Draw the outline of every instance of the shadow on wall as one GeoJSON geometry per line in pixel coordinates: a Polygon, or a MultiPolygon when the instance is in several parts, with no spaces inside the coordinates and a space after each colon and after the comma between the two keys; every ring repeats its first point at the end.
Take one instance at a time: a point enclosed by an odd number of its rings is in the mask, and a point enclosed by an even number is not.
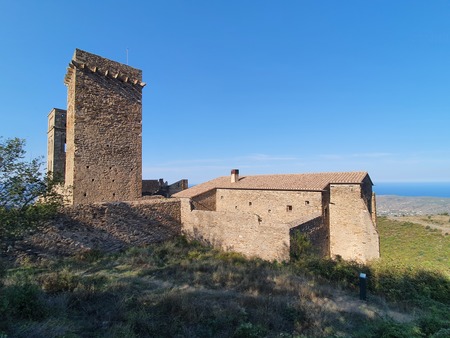
{"type": "MultiPolygon", "coordinates": [[[[304,255],[313,254],[322,257],[329,257],[330,251],[329,249],[330,245],[329,232],[328,227],[324,224],[323,217],[319,216],[309,220],[290,229],[290,258],[299,258],[304,255]]],[[[291,225],[295,224],[295,221],[290,223],[291,225]]]]}
{"type": "Polygon", "coordinates": [[[27,237],[17,243],[12,253],[18,258],[38,259],[53,256],[70,256],[93,250],[97,250],[105,252],[117,252],[132,246],[142,246],[152,243],[160,242],[181,234],[180,209],[180,204],[178,200],[155,199],[135,202],[104,203],[85,205],[78,205],[67,208],[41,231],[27,237]]]}
{"type": "Polygon", "coordinates": [[[215,235],[207,239],[203,234],[203,231],[198,227],[193,227],[192,229],[192,233],[186,233],[185,235],[192,240],[198,241],[200,243],[207,246],[211,246],[215,248],[222,248],[225,250],[229,251],[233,250],[232,246],[228,246],[228,247],[223,245],[223,240],[218,239],[215,235]]]}
{"type": "Polygon", "coordinates": [[[197,241],[204,245],[228,252],[235,252],[251,259],[262,259],[268,261],[288,261],[290,250],[289,243],[286,241],[280,241],[270,242],[261,238],[256,239],[252,237],[244,236],[239,236],[242,240],[241,242],[235,241],[229,237],[227,238],[220,234],[215,234],[204,228],[194,226],[188,231],[183,231],[187,238],[197,241]],[[269,245],[271,249],[266,249],[269,245]]]}

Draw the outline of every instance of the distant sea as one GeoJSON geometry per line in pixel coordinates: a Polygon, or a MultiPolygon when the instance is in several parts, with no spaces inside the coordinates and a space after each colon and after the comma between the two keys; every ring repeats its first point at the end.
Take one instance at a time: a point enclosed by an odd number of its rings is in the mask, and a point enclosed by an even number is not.
{"type": "Polygon", "coordinates": [[[435,182],[429,183],[416,183],[418,182],[410,183],[403,182],[401,183],[375,183],[373,190],[377,195],[391,195],[406,196],[429,197],[443,197],[450,198],[450,182],[439,183],[435,182]]]}

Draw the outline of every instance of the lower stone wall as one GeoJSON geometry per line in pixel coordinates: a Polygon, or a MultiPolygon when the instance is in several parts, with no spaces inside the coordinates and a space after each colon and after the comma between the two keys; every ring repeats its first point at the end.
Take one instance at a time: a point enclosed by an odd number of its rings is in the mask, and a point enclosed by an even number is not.
{"type": "Polygon", "coordinates": [[[276,260],[281,261],[285,261],[289,260],[289,225],[281,223],[264,222],[255,214],[242,212],[238,213],[193,210],[191,211],[184,209],[183,216],[183,231],[188,237],[205,242],[223,250],[238,252],[243,254],[248,257],[257,257],[271,261],[276,260]]]}
{"type": "Polygon", "coordinates": [[[48,256],[69,256],[91,250],[99,250],[109,252],[119,251],[132,246],[141,246],[152,243],[160,242],[181,234],[180,203],[179,199],[151,198],[144,198],[137,201],[127,202],[99,203],[66,207],[62,213],[42,230],[16,243],[14,251],[19,255],[25,255],[38,258],[44,258],[48,256]]]}

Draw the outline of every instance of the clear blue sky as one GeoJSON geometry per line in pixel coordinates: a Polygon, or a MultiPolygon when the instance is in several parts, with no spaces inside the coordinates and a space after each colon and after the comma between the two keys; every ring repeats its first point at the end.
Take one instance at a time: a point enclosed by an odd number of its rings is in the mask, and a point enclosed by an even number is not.
{"type": "Polygon", "coordinates": [[[146,86],[143,92],[143,178],[164,178],[171,182],[185,177],[195,184],[228,173],[233,168],[239,168],[242,174],[294,173],[332,171],[368,171],[374,182],[401,181],[450,181],[450,1],[319,1],[232,1],[34,1],[0,0],[0,136],[26,138],[28,153],[34,157],[46,154],[47,113],[54,107],[66,108],[66,88],[63,83],[66,68],[76,47],[125,64],[127,47],[130,66],[142,69],[146,86]]]}

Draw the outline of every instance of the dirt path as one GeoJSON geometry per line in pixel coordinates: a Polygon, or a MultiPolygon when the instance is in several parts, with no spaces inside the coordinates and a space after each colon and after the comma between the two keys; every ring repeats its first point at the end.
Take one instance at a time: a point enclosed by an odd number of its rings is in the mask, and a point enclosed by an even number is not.
{"type": "MultiPolygon", "coordinates": [[[[411,314],[398,311],[388,306],[381,298],[368,295],[368,300],[364,301],[360,300],[358,294],[350,294],[347,291],[325,285],[317,285],[311,286],[301,277],[289,277],[291,286],[299,292],[299,301],[310,304],[305,306],[313,312],[321,313],[325,312],[337,314],[355,314],[372,319],[380,318],[387,319],[402,323],[410,322],[415,319],[411,314]],[[312,296],[316,294],[322,294],[322,296],[312,296]],[[307,297],[303,296],[307,293],[307,297]]],[[[222,297],[241,297],[249,295],[233,289],[211,289],[198,286],[194,287],[187,284],[179,285],[172,283],[172,282],[151,277],[146,276],[140,278],[143,284],[147,283],[152,286],[150,289],[152,293],[157,288],[161,290],[171,291],[196,292],[212,295],[218,295],[222,297]]]]}
{"type": "Polygon", "coordinates": [[[442,232],[442,234],[450,234],[450,215],[429,215],[427,216],[388,216],[389,219],[391,219],[402,222],[409,222],[422,225],[429,228],[436,229],[442,232]]]}

